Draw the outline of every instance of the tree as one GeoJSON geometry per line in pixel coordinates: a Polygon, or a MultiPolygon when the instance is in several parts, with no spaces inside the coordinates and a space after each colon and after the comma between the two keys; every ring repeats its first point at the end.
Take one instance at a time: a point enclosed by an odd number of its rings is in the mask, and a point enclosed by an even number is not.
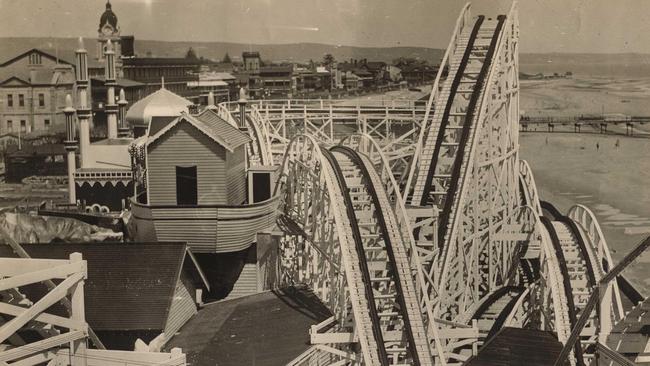
{"type": "Polygon", "coordinates": [[[222,62],[225,63],[232,63],[231,59],[228,53],[226,51],[226,53],[223,58],[222,62]]]}
{"type": "Polygon", "coordinates": [[[197,60],[198,58],[195,52],[192,47],[190,47],[187,52],[185,56],[186,59],[197,60]]]}
{"type": "Polygon", "coordinates": [[[331,68],[331,67],[335,61],[335,59],[333,55],[329,53],[328,53],[324,55],[323,60],[323,65],[327,67],[328,69],[331,68]]]}

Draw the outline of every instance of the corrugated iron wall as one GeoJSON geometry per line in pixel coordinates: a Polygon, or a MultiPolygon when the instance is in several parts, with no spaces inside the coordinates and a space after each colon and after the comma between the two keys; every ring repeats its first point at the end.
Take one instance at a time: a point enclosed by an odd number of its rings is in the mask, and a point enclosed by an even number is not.
{"type": "Polygon", "coordinates": [[[236,149],[234,153],[227,153],[227,160],[228,204],[237,205],[244,203],[246,199],[247,190],[246,184],[247,178],[246,174],[244,146],[241,146],[236,149]]]}
{"type": "Polygon", "coordinates": [[[185,323],[193,316],[197,313],[197,309],[195,303],[193,295],[194,290],[183,272],[177,282],[167,319],[164,331],[166,340],[167,340],[174,336],[185,323]]]}
{"type": "Polygon", "coordinates": [[[257,256],[256,246],[254,245],[249,248],[244,266],[237,280],[234,285],[232,290],[225,299],[231,299],[243,296],[254,294],[258,292],[257,256]]]}
{"type": "MultiPolygon", "coordinates": [[[[147,227],[149,221],[154,223],[157,241],[168,241],[187,242],[193,253],[221,253],[239,251],[247,248],[256,241],[256,234],[272,227],[275,222],[278,196],[269,200],[259,204],[229,207],[220,207],[216,206],[208,207],[150,207],[134,203],[133,217],[137,226],[147,227]],[[147,217],[148,212],[151,218],[147,217]]],[[[135,240],[142,240],[138,236],[135,240]]]]}
{"type": "Polygon", "coordinates": [[[197,180],[198,204],[228,204],[226,181],[226,150],[204,134],[186,122],[181,122],[148,148],[147,160],[148,166],[148,177],[149,203],[153,205],[173,205],[177,204],[176,195],[176,166],[197,166],[197,180]]]}

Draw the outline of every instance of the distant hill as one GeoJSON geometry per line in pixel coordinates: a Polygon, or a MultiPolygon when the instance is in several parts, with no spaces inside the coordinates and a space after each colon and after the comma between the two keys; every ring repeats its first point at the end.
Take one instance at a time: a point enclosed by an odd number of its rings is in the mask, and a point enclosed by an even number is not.
{"type": "MultiPolygon", "coordinates": [[[[339,61],[345,61],[351,58],[390,62],[399,57],[410,57],[424,59],[433,64],[438,64],[445,50],[419,47],[389,47],[385,48],[371,47],[340,46],[312,43],[283,44],[271,45],[254,45],[219,42],[174,42],[143,40],[136,40],[135,45],[136,54],[141,57],[149,55],[161,57],[183,57],[190,46],[194,49],[198,56],[214,60],[221,60],[227,52],[233,60],[239,60],[243,51],[255,50],[259,51],[263,60],[281,61],[307,62],[311,59],[316,62],[321,60],[325,54],[330,53],[339,61]]],[[[68,58],[77,47],[77,38],[12,38],[0,38],[0,63],[22,52],[32,48],[38,48],[55,55],[57,47],[61,58],[68,58]]],[[[84,39],[85,46],[91,56],[96,52],[96,39],[84,39]]]]}
{"type": "MultiPolygon", "coordinates": [[[[420,47],[369,47],[341,46],[312,43],[280,44],[274,45],[262,44],[254,45],[220,42],[174,42],[143,40],[136,40],[135,47],[138,56],[149,55],[163,57],[183,57],[191,46],[200,57],[220,61],[227,52],[233,60],[240,60],[242,51],[256,50],[260,52],[264,61],[284,61],[307,62],[311,59],[318,63],[326,53],[330,53],[339,61],[345,61],[351,58],[390,62],[399,57],[419,58],[438,65],[445,50],[420,47]]],[[[542,73],[549,74],[556,72],[562,74],[569,71],[576,75],[631,77],[650,77],[650,54],[623,53],[619,54],[560,53],[521,53],[520,58],[520,68],[522,72],[530,74],[542,73]]],[[[74,51],[77,47],[77,38],[17,38],[0,38],[0,63],[30,48],[38,48],[53,54],[58,53],[60,57],[69,61],[74,61],[74,51]]],[[[85,39],[85,45],[91,57],[96,53],[96,39],[85,39]]]]}

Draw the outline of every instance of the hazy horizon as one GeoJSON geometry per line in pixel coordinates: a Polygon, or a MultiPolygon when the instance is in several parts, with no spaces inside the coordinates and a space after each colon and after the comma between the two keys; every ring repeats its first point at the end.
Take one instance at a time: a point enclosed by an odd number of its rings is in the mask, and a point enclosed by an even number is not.
{"type": "MultiPolygon", "coordinates": [[[[412,47],[445,48],[457,16],[464,3],[457,0],[409,0],[244,0],[236,2],[217,0],[112,0],[113,9],[119,19],[118,23],[124,35],[134,35],[138,40],[236,43],[243,44],[279,44],[310,43],[364,47],[412,47]]],[[[629,53],[650,54],[650,44],[644,35],[650,32],[650,22],[646,22],[645,15],[650,13],[650,2],[642,0],[621,0],[615,4],[605,0],[547,0],[542,1],[523,1],[519,3],[522,53],[591,53],[608,54],[629,53]]],[[[0,37],[96,37],[99,18],[104,9],[105,0],[0,0],[0,37]]],[[[472,5],[473,13],[491,16],[507,12],[512,2],[505,0],[479,0],[472,5]]]]}

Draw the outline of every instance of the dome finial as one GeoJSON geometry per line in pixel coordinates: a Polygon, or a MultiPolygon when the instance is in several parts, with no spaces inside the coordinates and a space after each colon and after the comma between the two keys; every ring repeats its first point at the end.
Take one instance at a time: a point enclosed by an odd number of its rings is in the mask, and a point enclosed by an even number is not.
{"type": "Polygon", "coordinates": [[[106,7],[107,10],[109,10],[113,7],[112,6],[110,2],[110,0],[107,0],[106,7]]]}
{"type": "Polygon", "coordinates": [[[75,112],[75,110],[73,107],[73,103],[72,98],[70,94],[66,94],[65,100],[65,104],[64,113],[70,114],[75,112]]]}

